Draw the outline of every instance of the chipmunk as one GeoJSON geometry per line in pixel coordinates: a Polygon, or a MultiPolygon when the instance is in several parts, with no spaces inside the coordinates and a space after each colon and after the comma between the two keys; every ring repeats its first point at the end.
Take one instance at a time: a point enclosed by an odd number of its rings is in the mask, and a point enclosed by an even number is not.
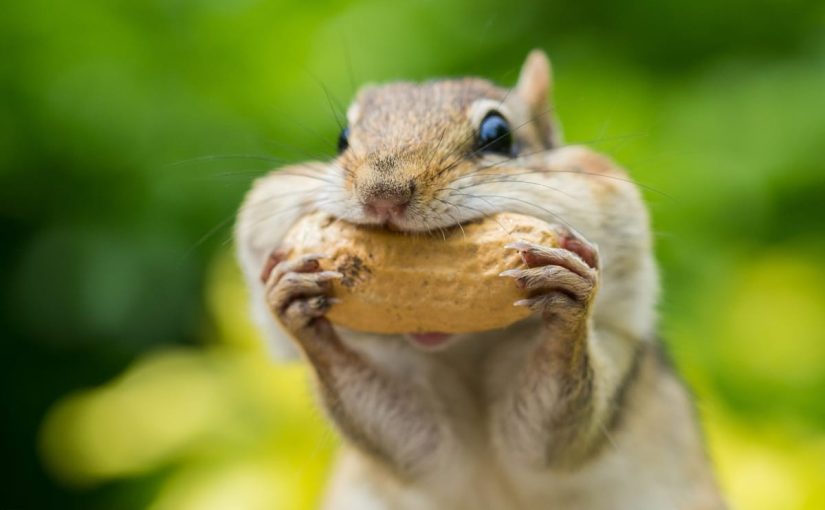
{"type": "Polygon", "coordinates": [[[470,78],[369,86],[358,92],[338,141],[339,153],[332,161],[301,164],[277,170],[257,180],[240,208],[235,232],[239,258],[257,318],[275,347],[286,353],[293,344],[313,368],[323,405],[345,441],[325,498],[327,510],[426,509],[706,510],[726,508],[711,471],[689,395],[662,355],[656,339],[657,278],[648,215],[636,185],[612,161],[584,147],[564,146],[549,104],[551,73],[547,55],[536,49],[526,59],[515,87],[509,91],[482,79],[470,78]],[[554,225],[561,239],[559,248],[517,242],[507,248],[519,251],[525,267],[503,273],[526,292],[520,303],[536,313],[506,329],[470,334],[377,335],[344,330],[324,318],[332,305],[330,282],[341,275],[320,269],[319,254],[288,261],[279,250],[280,241],[298,217],[319,209],[346,221],[407,232],[439,231],[501,211],[534,215],[554,225]]]}

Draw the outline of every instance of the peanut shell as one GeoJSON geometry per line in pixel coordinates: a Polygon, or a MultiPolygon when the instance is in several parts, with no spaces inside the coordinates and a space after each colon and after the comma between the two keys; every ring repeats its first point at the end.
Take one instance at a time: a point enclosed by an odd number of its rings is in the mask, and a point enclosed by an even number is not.
{"type": "Polygon", "coordinates": [[[456,333],[481,331],[505,327],[528,316],[530,310],[512,304],[525,296],[512,279],[498,276],[503,270],[524,267],[517,250],[504,248],[507,243],[523,240],[551,247],[558,244],[555,236],[546,223],[533,217],[510,213],[500,213],[481,220],[435,233],[403,233],[357,225],[317,212],[303,217],[290,230],[282,244],[290,258],[313,253],[322,253],[330,257],[321,261],[322,270],[334,270],[343,274],[343,278],[333,284],[333,296],[341,300],[328,311],[327,317],[334,323],[353,330],[387,334],[435,332],[456,333]]]}

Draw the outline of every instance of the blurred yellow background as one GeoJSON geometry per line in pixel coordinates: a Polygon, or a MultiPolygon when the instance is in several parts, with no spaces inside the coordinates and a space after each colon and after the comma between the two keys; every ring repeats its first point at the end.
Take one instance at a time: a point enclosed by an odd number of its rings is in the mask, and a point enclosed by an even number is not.
{"type": "Polygon", "coordinates": [[[35,0],[7,5],[0,20],[0,194],[3,354],[0,358],[4,415],[3,446],[12,469],[0,500],[2,508],[307,509],[316,504],[338,441],[314,403],[307,371],[299,364],[275,364],[247,317],[246,296],[232,255],[231,218],[254,177],[285,162],[333,156],[338,128],[336,119],[359,83],[476,74],[510,86],[528,49],[542,46],[554,60],[555,100],[568,143],[584,143],[615,157],[642,184],[651,209],[663,276],[662,336],[694,393],[720,480],[735,509],[825,509],[825,177],[825,4],[811,0],[615,2],[369,1],[290,2],[258,0],[63,2],[35,0]]]}

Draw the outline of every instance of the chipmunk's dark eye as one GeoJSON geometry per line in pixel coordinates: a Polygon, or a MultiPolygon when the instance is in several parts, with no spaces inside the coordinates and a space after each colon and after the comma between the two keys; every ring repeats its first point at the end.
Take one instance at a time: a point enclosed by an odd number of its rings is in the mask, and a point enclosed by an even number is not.
{"type": "Polygon", "coordinates": [[[512,134],[508,123],[504,117],[496,111],[492,111],[486,115],[480,124],[478,132],[478,138],[476,148],[476,152],[493,152],[508,155],[512,155],[512,134]]]}
{"type": "Polygon", "coordinates": [[[337,145],[339,154],[345,151],[349,146],[349,126],[345,126],[341,131],[339,135],[337,145]]]}

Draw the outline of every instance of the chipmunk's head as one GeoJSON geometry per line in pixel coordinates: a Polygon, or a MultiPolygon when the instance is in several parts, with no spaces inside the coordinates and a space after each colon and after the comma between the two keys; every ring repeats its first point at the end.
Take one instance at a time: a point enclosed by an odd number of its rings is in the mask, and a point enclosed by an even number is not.
{"type": "Polygon", "coordinates": [[[527,57],[515,89],[507,90],[481,79],[471,78],[432,81],[420,84],[400,83],[367,87],[360,91],[347,113],[347,124],[339,138],[339,155],[333,164],[333,171],[340,180],[340,192],[325,202],[324,210],[355,223],[385,225],[399,230],[418,231],[440,228],[483,216],[490,211],[476,200],[472,205],[460,196],[460,180],[479,172],[494,173],[499,165],[504,166],[520,157],[549,149],[557,145],[557,135],[548,101],[551,78],[549,61],[543,52],[535,50],[527,57]]]}

